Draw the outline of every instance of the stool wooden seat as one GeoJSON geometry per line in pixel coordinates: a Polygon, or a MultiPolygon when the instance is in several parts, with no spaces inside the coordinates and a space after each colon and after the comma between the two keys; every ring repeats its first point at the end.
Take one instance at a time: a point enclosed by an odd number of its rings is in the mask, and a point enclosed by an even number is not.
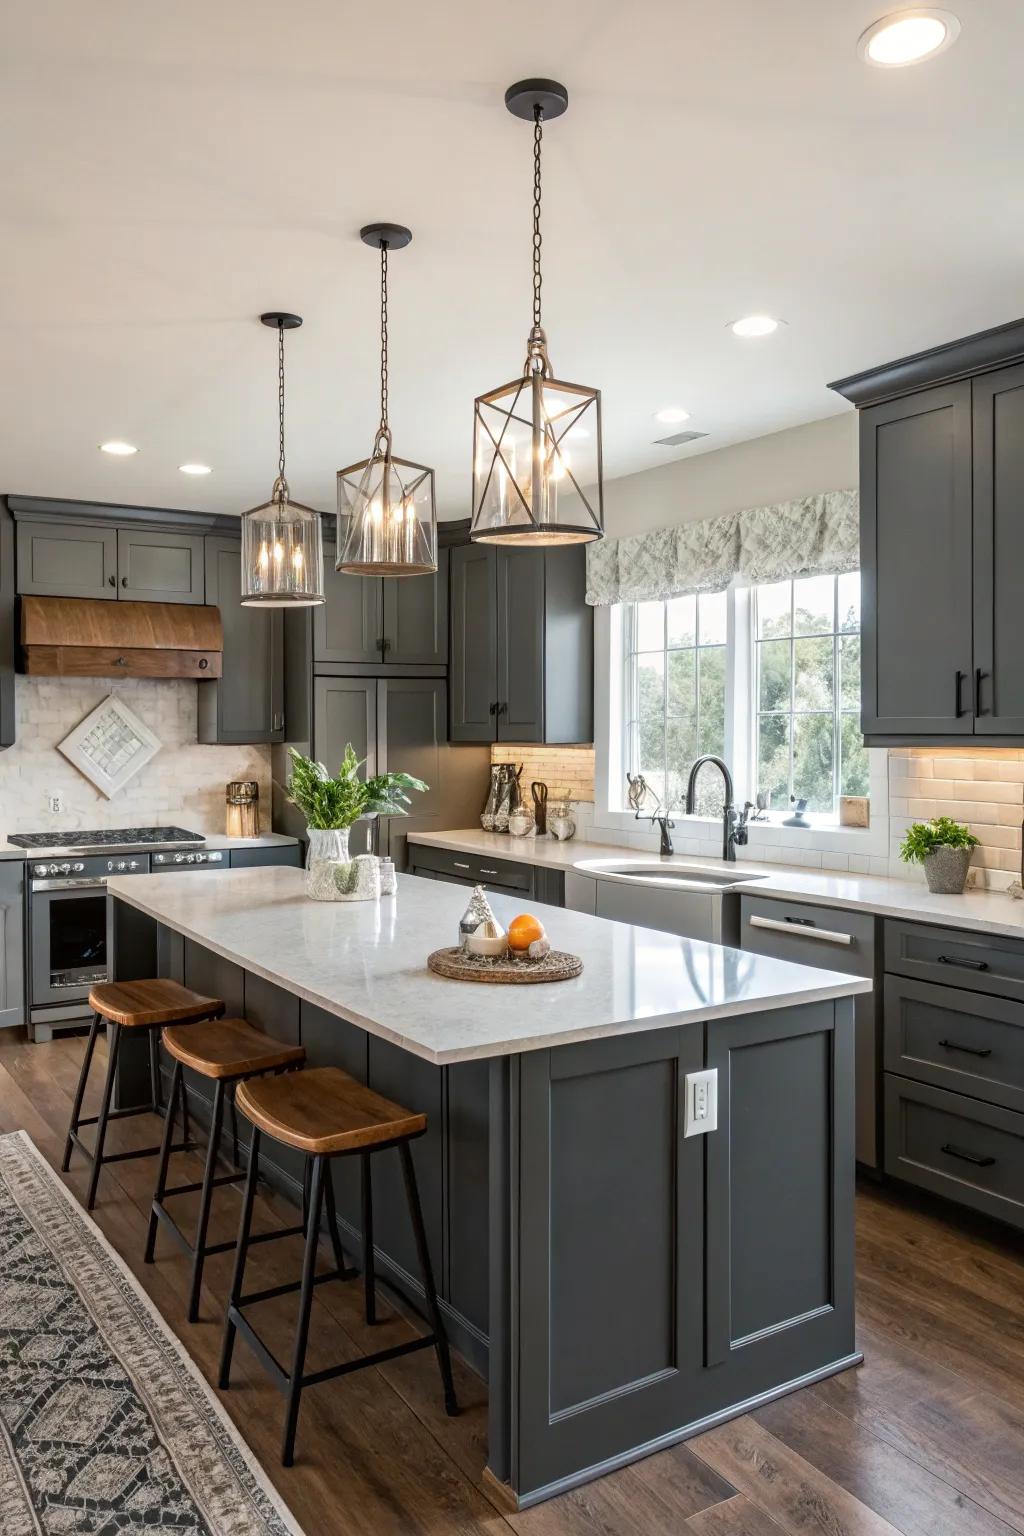
{"type": "MultiPolygon", "coordinates": [[[[238,1139],[235,1118],[235,1097],[251,1074],[279,1072],[301,1065],[305,1058],[304,1048],[274,1039],[241,1018],[231,1017],[169,1026],[162,1031],[162,1042],[174,1061],[169,1101],[148,1228],[145,1262],[153,1263],[158,1225],[162,1222],[176,1242],[192,1259],[188,1321],[197,1321],[205,1257],[234,1248],[234,1240],[208,1244],[207,1237],[213,1189],[242,1180],[246,1171],[238,1166],[238,1139]],[[185,1101],[183,1068],[187,1068],[214,1083],[210,1129],[202,1180],[170,1187],[166,1184],[173,1143],[175,1108],[179,1092],[185,1101]],[[193,1240],[189,1240],[174,1220],[164,1203],[168,1197],[201,1191],[193,1240]],[[231,1110],[233,1159],[230,1171],[219,1176],[214,1173],[220,1150],[225,1100],[231,1110]]],[[[304,1233],[304,1224],[287,1230],[290,1236],[304,1233]]]]}
{"type": "MultiPolygon", "coordinates": [[[[147,1112],[162,1112],[157,1032],[167,1023],[192,1023],[224,1014],[224,1000],[197,993],[168,978],[150,978],[135,980],[98,983],[90,989],[89,1004],[94,1012],[71,1114],[62,1165],[66,1173],[75,1146],[93,1161],[86,1201],[87,1209],[94,1209],[100,1171],[103,1164],[157,1154],[160,1148],[155,1146],[108,1155],[104,1150],[108,1121],[147,1112]],[[122,1035],[125,1030],[148,1030],[151,1086],[151,1102],[143,1105],[111,1109],[122,1035]],[[81,1110],[101,1021],[108,1022],[108,1062],[99,1115],[82,1118],[81,1110]],[[87,1147],[80,1138],[81,1127],[96,1124],[94,1148],[87,1147]]],[[[188,1142],[187,1102],[183,1110],[185,1146],[188,1142]]]]}
{"type": "Polygon", "coordinates": [[[378,1094],[336,1067],[322,1067],[284,1078],[262,1079],[245,1083],[238,1089],[237,1105],[253,1124],[279,1142],[313,1156],[329,1156],[354,1151],[364,1151],[423,1134],[428,1126],[425,1114],[409,1112],[378,1094]]]}
{"type": "Polygon", "coordinates": [[[129,1028],[162,1026],[173,1023],[186,1023],[218,1016],[224,1012],[224,1001],[197,993],[172,980],[162,978],[97,984],[89,992],[89,1004],[92,1009],[110,1022],[129,1028]]]}
{"type": "Polygon", "coordinates": [[[447,1413],[458,1412],[447,1338],[439,1308],[411,1151],[411,1141],[427,1130],[427,1117],[391,1102],[336,1067],[306,1069],[286,1076],[247,1080],[238,1087],[236,1105],[253,1126],[249,1162],[221,1360],[219,1386],[227,1390],[236,1331],[241,1334],[287,1399],[281,1463],[291,1466],[302,1391],[307,1387],[429,1347],[435,1348],[447,1413]],[[331,1158],[359,1154],[362,1167],[362,1255],[367,1323],[376,1322],[372,1210],[371,1157],[391,1147],[398,1150],[431,1329],[425,1336],[306,1374],[305,1362],[314,1287],[353,1272],[345,1269],[338,1232],[331,1172],[331,1158]],[[260,1140],[263,1134],[306,1155],[309,1194],[305,1204],[305,1243],[301,1280],[242,1294],[249,1245],[284,1234],[251,1232],[260,1140]],[[299,1291],[299,1310],[289,1372],[280,1365],[243,1312],[248,1305],[299,1291]],[[326,1273],[315,1274],[321,1214],[324,1205],[337,1268],[326,1273]]]}
{"type": "Polygon", "coordinates": [[[169,1054],[184,1066],[208,1078],[238,1078],[301,1063],[305,1058],[304,1048],[273,1039],[241,1018],[219,1018],[191,1025],[174,1025],[163,1030],[162,1042],[169,1054]]]}

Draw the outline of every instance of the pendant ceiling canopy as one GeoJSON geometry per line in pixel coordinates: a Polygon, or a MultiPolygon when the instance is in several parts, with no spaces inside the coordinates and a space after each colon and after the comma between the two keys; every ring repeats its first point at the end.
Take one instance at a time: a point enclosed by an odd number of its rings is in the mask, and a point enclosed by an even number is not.
{"type": "Polygon", "coordinates": [[[279,449],[278,472],[269,500],[241,516],[241,606],[298,607],[324,603],[323,575],[322,526],[319,512],[291,500],[285,473],[284,401],[285,397],[284,332],[302,325],[301,317],[285,312],[269,312],[259,316],[262,323],[278,331],[278,385],[279,449]]]}
{"type": "Polygon", "coordinates": [[[518,82],[505,93],[505,105],[513,115],[533,122],[533,313],[522,375],[476,398],[474,416],[473,506],[470,536],[476,542],[544,547],[590,542],[603,537],[603,498],[600,391],[554,378],[542,322],[541,154],[544,123],[567,111],[568,93],[558,82],[537,79],[518,82]]]}
{"type": "Polygon", "coordinates": [[[366,226],[359,232],[363,242],[381,251],[381,332],[380,417],[371,457],[338,472],[338,571],[352,574],[390,576],[429,574],[437,570],[437,529],[433,469],[395,456],[388,414],[388,253],[408,246],[413,236],[404,226],[380,223],[366,226]]]}

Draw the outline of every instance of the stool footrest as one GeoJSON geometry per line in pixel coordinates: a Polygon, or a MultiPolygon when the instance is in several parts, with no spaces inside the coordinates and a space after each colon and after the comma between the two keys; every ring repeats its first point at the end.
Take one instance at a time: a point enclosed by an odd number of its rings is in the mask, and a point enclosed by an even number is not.
{"type": "Polygon", "coordinates": [[[304,1375],[299,1381],[302,1388],[328,1381],[364,1368],[372,1367],[420,1350],[433,1347],[437,1341],[436,1336],[432,1333],[335,1366],[304,1375]]]}
{"type": "MultiPolygon", "coordinates": [[[[369,1368],[436,1345],[437,1337],[432,1333],[373,1353],[301,1376],[297,1381],[300,1389],[325,1382],[362,1369],[369,1368]]],[[[228,1319],[241,1333],[269,1373],[278,1389],[284,1392],[291,1386],[292,1378],[273,1354],[240,1309],[243,1304],[282,1293],[278,1290],[266,1293],[256,1293],[256,1297],[240,1298],[239,1302],[228,1305],[228,1319]]],[[[336,1273],[318,1277],[313,1281],[338,1278],[336,1273]]]]}
{"type": "MultiPolygon", "coordinates": [[[[136,1106],[119,1108],[109,1110],[107,1117],[108,1121],[127,1118],[145,1113],[160,1114],[160,1109],[156,1104],[151,1103],[136,1106]]],[[[98,1124],[99,1116],[80,1117],[77,1122],[77,1128],[98,1124]]]]}
{"type": "MultiPolygon", "coordinates": [[[[257,1304],[268,1300],[295,1293],[301,1289],[302,1280],[296,1280],[260,1291],[241,1296],[232,1306],[233,1311],[245,1306],[257,1304]]],[[[345,1277],[345,1270],[335,1269],[314,1276],[310,1284],[316,1286],[345,1277]]],[[[275,1237],[285,1235],[277,1232],[249,1238],[250,1244],[262,1240],[266,1240],[271,1236],[275,1237]]],[[[302,1232],[300,1227],[296,1232],[302,1232]]]]}
{"type": "MultiPolygon", "coordinates": [[[[162,1149],[158,1146],[129,1150],[116,1153],[103,1153],[101,1161],[103,1165],[158,1154],[162,1149]]],[[[85,1156],[92,1160],[95,1156],[94,1149],[85,1144],[76,1131],[70,1131],[69,1138],[85,1156]]],[[[171,1146],[171,1152],[183,1152],[195,1150],[195,1142],[183,1142],[171,1146]]],[[[87,1120],[80,1124],[89,1124],[87,1120]]]]}
{"type": "MultiPolygon", "coordinates": [[[[211,1180],[210,1187],[216,1188],[245,1181],[245,1170],[239,1170],[235,1172],[215,1177],[211,1180]]],[[[200,1191],[203,1187],[202,1180],[190,1183],[167,1188],[163,1192],[163,1199],[173,1196],[200,1191]]]]}

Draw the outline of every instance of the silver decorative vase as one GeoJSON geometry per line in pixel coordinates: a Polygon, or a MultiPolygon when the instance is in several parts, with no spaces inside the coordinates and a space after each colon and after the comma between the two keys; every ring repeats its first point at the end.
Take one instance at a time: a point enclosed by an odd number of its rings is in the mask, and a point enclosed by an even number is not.
{"type": "Polygon", "coordinates": [[[307,844],[305,887],[307,896],[317,901],[348,901],[377,900],[380,895],[380,878],[378,862],[370,853],[351,858],[349,850],[349,828],[328,830],[307,828],[307,844]]]}
{"type": "Polygon", "coordinates": [[[925,877],[929,891],[936,894],[960,894],[964,890],[972,852],[971,848],[938,847],[924,857],[923,862],[925,877]]]}

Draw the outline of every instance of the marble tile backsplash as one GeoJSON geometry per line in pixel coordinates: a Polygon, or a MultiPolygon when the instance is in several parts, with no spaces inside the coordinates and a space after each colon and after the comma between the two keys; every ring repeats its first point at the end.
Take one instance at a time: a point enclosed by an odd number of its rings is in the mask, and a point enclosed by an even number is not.
{"type": "Polygon", "coordinates": [[[0,754],[0,842],[11,832],[83,829],[177,822],[197,831],[223,833],[225,820],[224,785],[233,778],[256,779],[260,785],[262,831],[270,830],[270,747],[253,746],[209,746],[197,744],[197,684],[187,681],[168,681],[16,677],[17,738],[15,744],[0,754]],[[124,701],[159,738],[162,750],[109,801],[56,750],[58,744],[94,707],[112,692],[124,701]],[[65,807],[59,814],[49,810],[49,797],[59,795],[65,807]]]}
{"type": "Polygon", "coordinates": [[[595,754],[593,746],[547,746],[501,743],[491,746],[491,762],[515,761],[516,765],[523,764],[520,781],[526,800],[530,803],[529,785],[536,780],[547,784],[552,795],[559,789],[565,788],[576,801],[593,802],[595,797],[595,754]]]}

